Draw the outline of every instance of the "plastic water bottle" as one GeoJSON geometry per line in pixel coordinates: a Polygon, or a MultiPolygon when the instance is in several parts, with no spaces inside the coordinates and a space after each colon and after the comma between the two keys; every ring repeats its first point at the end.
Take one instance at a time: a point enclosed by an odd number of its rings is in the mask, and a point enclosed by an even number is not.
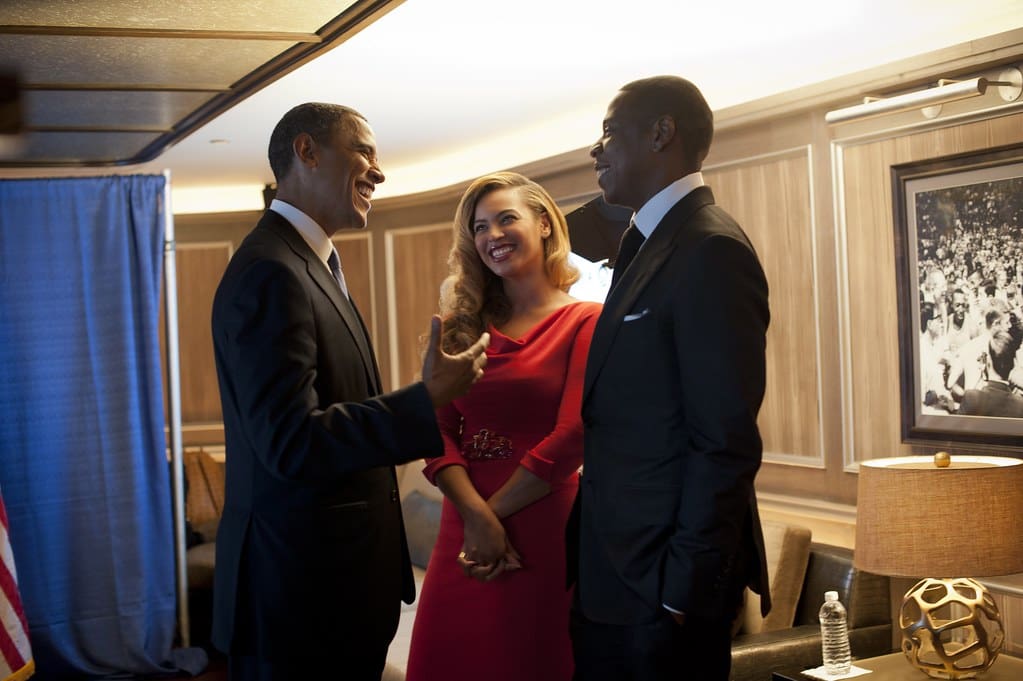
{"type": "Polygon", "coordinates": [[[830,675],[840,675],[848,673],[851,667],[851,656],[847,624],[847,611],[839,600],[837,591],[826,591],[825,600],[819,611],[824,669],[830,675]]]}

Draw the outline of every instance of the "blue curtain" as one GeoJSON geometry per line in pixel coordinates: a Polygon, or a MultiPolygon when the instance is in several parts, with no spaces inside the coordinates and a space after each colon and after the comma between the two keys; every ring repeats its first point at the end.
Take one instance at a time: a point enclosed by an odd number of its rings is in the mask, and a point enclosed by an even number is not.
{"type": "Polygon", "coordinates": [[[163,175],[0,181],[0,480],[9,516],[10,535],[39,678],[201,671],[207,661],[202,649],[175,649],[176,609],[172,508],[164,428],[158,322],[164,229],[163,175]]]}

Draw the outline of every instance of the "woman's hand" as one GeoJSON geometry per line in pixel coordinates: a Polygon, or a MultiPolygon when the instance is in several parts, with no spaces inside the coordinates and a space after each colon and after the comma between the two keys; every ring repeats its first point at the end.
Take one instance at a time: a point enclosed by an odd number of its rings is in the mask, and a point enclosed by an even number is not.
{"type": "Polygon", "coordinates": [[[463,551],[466,560],[480,566],[493,566],[506,554],[507,539],[505,529],[496,515],[484,504],[463,516],[463,551]]]}
{"type": "Polygon", "coordinates": [[[464,466],[452,465],[440,470],[436,476],[437,483],[443,493],[455,506],[463,522],[463,544],[456,560],[465,575],[482,581],[488,581],[509,570],[522,568],[520,556],[510,543],[503,525],[495,510],[478,494],[464,466]]]}
{"type": "Polygon", "coordinates": [[[506,571],[522,568],[521,558],[509,541],[503,526],[495,514],[487,508],[481,512],[468,515],[464,520],[464,538],[462,550],[458,557],[459,564],[465,575],[483,582],[490,581],[506,571]]]}
{"type": "Polygon", "coordinates": [[[458,562],[465,575],[483,582],[491,581],[505,572],[521,569],[522,565],[520,557],[516,550],[509,544],[507,553],[492,564],[482,564],[469,560],[464,550],[458,556],[458,562]]]}

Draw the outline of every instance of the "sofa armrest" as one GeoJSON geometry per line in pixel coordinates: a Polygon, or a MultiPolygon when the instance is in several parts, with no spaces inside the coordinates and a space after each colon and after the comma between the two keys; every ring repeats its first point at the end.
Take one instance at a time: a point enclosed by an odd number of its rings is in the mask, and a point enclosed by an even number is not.
{"type": "MultiPolygon", "coordinates": [[[[734,639],[732,647],[732,666],[731,681],[765,681],[776,671],[813,668],[822,664],[822,651],[819,625],[801,625],[789,629],[739,636],[734,639]]],[[[850,630],[850,647],[854,660],[878,656],[892,652],[891,623],[850,630]]]]}
{"type": "Polygon", "coordinates": [[[802,625],[786,629],[738,636],[733,640],[732,649],[731,681],[764,681],[771,678],[773,672],[787,669],[815,667],[821,663],[821,647],[819,626],[802,625]]]}
{"type": "Polygon", "coordinates": [[[815,543],[811,549],[794,627],[773,631],[739,635],[732,642],[732,681],[765,681],[775,671],[817,667],[822,663],[822,656],[818,612],[826,590],[837,590],[849,613],[850,648],[854,659],[867,658],[889,653],[892,649],[892,629],[888,578],[859,570],[853,566],[853,553],[850,549],[815,543]]]}

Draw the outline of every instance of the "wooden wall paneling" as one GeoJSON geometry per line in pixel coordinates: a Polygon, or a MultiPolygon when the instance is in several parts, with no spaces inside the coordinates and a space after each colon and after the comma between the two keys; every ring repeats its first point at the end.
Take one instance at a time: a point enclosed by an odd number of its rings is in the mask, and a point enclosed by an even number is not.
{"type": "MultiPolygon", "coordinates": [[[[232,242],[217,241],[201,243],[177,243],[175,252],[178,308],[179,361],[181,381],[181,418],[184,429],[198,425],[204,431],[208,424],[221,424],[222,418],[210,327],[213,297],[233,250],[232,242]]],[[[167,376],[165,337],[164,296],[161,291],[159,327],[162,375],[167,376]]],[[[167,419],[168,387],[164,380],[164,414],[167,419]]]]}
{"type": "Polygon", "coordinates": [[[842,286],[844,324],[843,397],[847,419],[843,458],[848,468],[865,459],[912,454],[914,449],[902,442],[900,421],[898,323],[891,179],[891,165],[1023,142],[1023,114],[1019,113],[897,136],[891,135],[861,140],[835,140],[834,147],[836,174],[836,227],[844,261],[837,266],[844,275],[842,286]]]}
{"type": "Polygon", "coordinates": [[[887,170],[895,160],[891,142],[883,145],[864,145],[841,150],[842,203],[846,212],[839,226],[847,262],[839,269],[846,274],[843,288],[848,317],[842,328],[846,385],[845,413],[847,417],[843,462],[847,466],[859,459],[898,455],[900,446],[898,342],[898,328],[893,227],[891,213],[891,197],[887,170]]]}
{"type": "Polygon", "coordinates": [[[427,226],[387,230],[385,245],[386,257],[391,374],[392,390],[418,380],[422,362],[422,351],[426,345],[419,339],[429,332],[430,316],[438,311],[440,285],[448,274],[447,259],[451,244],[451,227],[448,223],[427,226]]]}
{"type": "Polygon", "coordinates": [[[767,389],[759,419],[766,461],[824,467],[820,406],[819,339],[833,340],[834,332],[819,332],[817,315],[816,277],[810,147],[807,146],[707,168],[704,173],[718,203],[734,217],[747,232],[761,259],[770,289],[771,320],[767,344],[767,389]]]}
{"type": "Polygon", "coordinates": [[[379,337],[377,333],[377,308],[375,290],[373,283],[373,246],[372,234],[365,232],[344,232],[333,235],[332,240],[340,256],[345,282],[351,298],[355,304],[369,332],[371,342],[375,352],[378,347],[379,337]]]}

